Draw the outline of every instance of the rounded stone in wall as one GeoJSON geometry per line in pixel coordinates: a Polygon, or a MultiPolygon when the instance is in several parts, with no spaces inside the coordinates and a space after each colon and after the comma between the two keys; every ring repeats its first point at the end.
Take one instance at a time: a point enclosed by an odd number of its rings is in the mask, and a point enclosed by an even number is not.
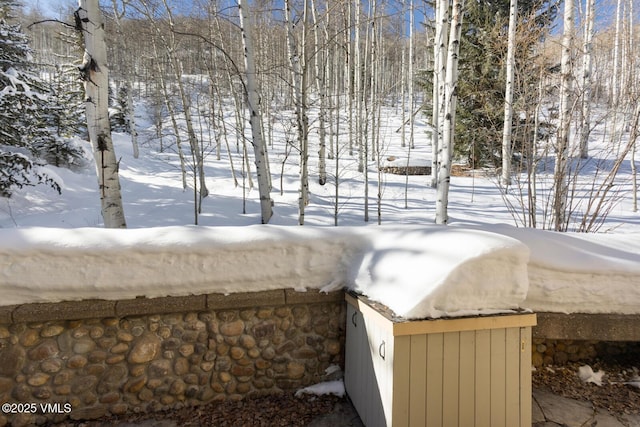
{"type": "Polygon", "coordinates": [[[0,325],[0,339],[5,339],[10,337],[11,335],[11,334],[8,328],[5,326],[0,325]]]}
{"type": "Polygon", "coordinates": [[[286,369],[287,375],[289,379],[299,379],[303,377],[305,373],[305,367],[304,365],[297,362],[289,362],[287,365],[286,369]]]}
{"type": "Polygon", "coordinates": [[[98,326],[93,326],[95,327],[92,327],[89,334],[92,339],[96,339],[101,338],[104,334],[104,330],[102,327],[98,326]]]}
{"type": "Polygon", "coordinates": [[[138,377],[146,373],[146,365],[142,364],[137,364],[139,365],[133,365],[129,367],[129,373],[131,377],[138,377]]]}
{"type": "Polygon", "coordinates": [[[142,376],[128,381],[125,385],[124,388],[125,391],[131,393],[138,393],[145,385],[147,381],[147,377],[146,376],[142,376]]]}
{"type": "Polygon", "coordinates": [[[27,379],[27,383],[30,385],[35,387],[44,385],[45,384],[49,381],[50,377],[50,375],[43,373],[36,373],[32,376],[31,376],[27,379]]]}
{"type": "Polygon", "coordinates": [[[100,402],[106,404],[113,404],[119,401],[120,399],[120,394],[116,392],[110,392],[103,394],[100,398],[100,402]]]}
{"type": "Polygon", "coordinates": [[[189,372],[189,363],[187,359],[183,357],[179,357],[181,358],[177,358],[174,364],[174,370],[177,376],[178,375],[183,375],[189,372]]]}
{"type": "Polygon", "coordinates": [[[159,339],[155,334],[147,333],[139,337],[134,344],[127,359],[129,363],[139,364],[146,363],[154,359],[158,353],[161,344],[159,339]]]}
{"type": "Polygon", "coordinates": [[[1,378],[0,376],[0,395],[6,392],[10,391],[13,385],[13,380],[9,378],[1,378]]]}
{"type": "Polygon", "coordinates": [[[149,374],[151,378],[161,378],[167,376],[171,370],[171,364],[169,360],[163,359],[155,360],[149,365],[149,374]]]}
{"type": "Polygon", "coordinates": [[[110,412],[114,414],[115,415],[121,415],[125,414],[128,410],[128,405],[125,403],[120,403],[118,404],[112,405],[110,408],[110,412]]]}
{"type": "Polygon", "coordinates": [[[19,342],[22,346],[29,347],[33,346],[34,345],[39,341],[40,335],[38,330],[34,329],[28,329],[23,334],[19,336],[19,342]]]}
{"type": "Polygon", "coordinates": [[[227,322],[220,325],[220,333],[227,337],[233,337],[241,335],[243,333],[245,325],[242,320],[235,320],[237,321],[227,322]]]}
{"type": "Polygon", "coordinates": [[[256,342],[255,338],[250,335],[242,335],[240,338],[240,344],[246,349],[251,349],[255,347],[256,346],[256,342]]]}
{"type": "Polygon", "coordinates": [[[184,357],[187,357],[193,354],[195,350],[195,348],[193,344],[184,344],[180,346],[178,350],[180,354],[184,357]]]}
{"type": "MultiPolygon", "coordinates": [[[[51,339],[46,339],[28,352],[29,359],[35,361],[41,361],[54,356],[58,354],[59,350],[58,344],[55,340],[51,339]]],[[[3,356],[1,360],[6,360],[3,356]]]]}
{"type": "Polygon", "coordinates": [[[289,316],[291,313],[291,308],[289,307],[284,306],[280,307],[275,308],[275,312],[276,316],[283,318],[289,316]]]}
{"type": "Polygon", "coordinates": [[[152,400],[154,396],[153,392],[149,389],[147,388],[143,388],[138,395],[138,398],[142,401],[147,402],[152,400]]]}
{"type": "Polygon", "coordinates": [[[70,357],[68,361],[67,362],[67,367],[71,368],[72,369],[76,369],[84,367],[88,362],[87,358],[81,355],[75,355],[71,357],[70,357]]]}
{"type": "Polygon", "coordinates": [[[231,347],[230,352],[231,359],[238,360],[245,356],[245,351],[242,347],[231,347]]]}
{"type": "Polygon", "coordinates": [[[58,324],[56,325],[49,325],[43,328],[40,334],[41,336],[45,338],[57,336],[61,334],[64,330],[64,326],[58,324]]]}
{"type": "Polygon", "coordinates": [[[63,362],[59,359],[47,359],[41,363],[40,367],[43,372],[51,374],[51,373],[55,373],[59,372],[62,368],[63,366],[63,362]]]}
{"type": "Polygon", "coordinates": [[[126,332],[122,330],[119,330],[116,335],[117,340],[123,342],[130,342],[134,340],[134,336],[130,333],[126,332]]]}

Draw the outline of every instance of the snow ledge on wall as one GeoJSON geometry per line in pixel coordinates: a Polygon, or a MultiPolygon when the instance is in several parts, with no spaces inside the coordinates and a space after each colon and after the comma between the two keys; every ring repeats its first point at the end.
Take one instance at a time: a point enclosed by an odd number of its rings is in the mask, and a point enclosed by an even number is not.
{"type": "Polygon", "coordinates": [[[140,296],[153,297],[245,292],[288,288],[333,290],[344,285],[388,306],[397,314],[410,319],[503,312],[524,308],[539,311],[639,314],[640,310],[640,234],[612,235],[580,235],[514,228],[506,226],[454,226],[310,227],[257,226],[242,227],[167,227],[129,230],[32,228],[0,230],[0,290],[3,295],[0,305],[92,299],[128,299],[140,296]]]}

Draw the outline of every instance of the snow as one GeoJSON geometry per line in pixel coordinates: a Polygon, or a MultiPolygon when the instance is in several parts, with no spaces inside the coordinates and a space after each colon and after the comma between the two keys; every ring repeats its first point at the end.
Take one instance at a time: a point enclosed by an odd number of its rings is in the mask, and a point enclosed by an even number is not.
{"type": "Polygon", "coordinates": [[[101,298],[106,299],[192,295],[207,293],[235,293],[287,288],[294,288],[302,291],[308,288],[319,289],[347,276],[345,260],[350,257],[350,245],[345,241],[349,236],[338,233],[333,229],[307,229],[270,226],[254,226],[221,228],[209,227],[177,226],[169,227],[127,230],[112,230],[89,228],[65,229],[38,228],[0,230],[0,289],[3,293],[2,305],[101,298]]]}
{"type": "Polygon", "coordinates": [[[522,309],[539,311],[640,314],[640,235],[603,235],[593,239],[588,235],[572,235],[504,226],[440,226],[392,225],[377,227],[298,227],[253,225],[240,227],[211,227],[175,226],[125,230],[90,228],[69,229],[34,227],[0,230],[0,279],[1,305],[88,299],[117,299],[222,293],[249,292],[286,288],[332,290],[346,286],[388,306],[398,315],[409,319],[496,313],[522,309]]]}
{"type": "Polygon", "coordinates": [[[335,381],[330,381],[318,383],[304,388],[299,390],[295,394],[297,398],[305,394],[309,394],[321,396],[324,395],[334,395],[341,398],[345,396],[345,391],[344,382],[341,380],[333,380],[335,381]]]}
{"type": "Polygon", "coordinates": [[[332,364],[325,371],[326,376],[335,376],[339,379],[320,382],[310,386],[305,387],[296,391],[295,396],[300,397],[304,395],[314,395],[318,396],[327,395],[334,395],[341,398],[345,396],[345,388],[343,380],[343,374],[339,365],[332,364]]]}
{"type": "MultiPolygon", "coordinates": [[[[362,223],[362,176],[355,171],[356,158],[342,154],[340,169],[339,227],[333,227],[335,185],[311,183],[311,203],[307,208],[304,227],[297,226],[297,164],[278,142],[270,153],[274,185],[275,213],[270,225],[260,225],[258,191],[246,188],[246,213],[242,214],[242,176],[237,188],[229,171],[229,157],[240,171],[241,155],[224,150],[220,161],[211,152],[206,157],[209,195],[195,227],[192,189],[183,190],[174,151],[159,152],[154,144],[142,144],[140,158],[134,159],[127,135],[114,134],[129,230],[102,230],[95,172],[92,165],[77,172],[46,166],[63,188],[62,196],[45,186],[26,187],[0,203],[0,305],[100,298],[111,299],[216,293],[250,292],[283,288],[332,290],[345,286],[384,304],[405,318],[460,316],[522,310],[563,312],[640,314],[640,217],[631,211],[628,196],[612,207],[603,229],[614,232],[598,234],[559,233],[514,227],[514,220],[493,180],[484,176],[452,177],[450,200],[451,226],[433,226],[435,191],[428,186],[429,176],[383,175],[382,227],[362,223]],[[408,193],[405,209],[405,179],[408,193]]],[[[407,151],[397,144],[398,115],[385,114],[382,135],[385,163],[407,164],[407,151]]],[[[430,158],[424,124],[418,123],[416,149],[411,151],[410,165],[424,165],[430,158]]],[[[375,181],[370,182],[372,219],[375,223],[375,181]]],[[[154,131],[140,120],[142,142],[154,131]]],[[[629,183],[627,169],[621,182],[629,183]]],[[[276,142],[284,139],[277,129],[276,142]]]]}
{"type": "Polygon", "coordinates": [[[437,317],[487,313],[508,309],[517,309],[527,295],[527,263],[529,256],[529,249],[517,240],[486,231],[457,227],[451,229],[439,226],[423,226],[419,227],[384,227],[376,230],[370,245],[355,264],[352,289],[386,305],[396,313],[407,318],[437,317]]]}
{"type": "Polygon", "coordinates": [[[636,372],[634,376],[632,377],[630,381],[623,383],[637,388],[640,388],[640,377],[636,372]]]}
{"type": "Polygon", "coordinates": [[[602,383],[605,372],[599,369],[598,372],[594,372],[592,368],[588,364],[583,366],[579,367],[578,375],[581,380],[586,383],[592,383],[602,387],[602,383]]]}
{"type": "Polygon", "coordinates": [[[543,232],[535,230],[501,227],[495,230],[527,243],[531,251],[531,257],[528,264],[529,290],[523,305],[535,311],[596,313],[638,314],[640,311],[636,305],[640,302],[640,233],[616,234],[596,234],[543,232]]]}

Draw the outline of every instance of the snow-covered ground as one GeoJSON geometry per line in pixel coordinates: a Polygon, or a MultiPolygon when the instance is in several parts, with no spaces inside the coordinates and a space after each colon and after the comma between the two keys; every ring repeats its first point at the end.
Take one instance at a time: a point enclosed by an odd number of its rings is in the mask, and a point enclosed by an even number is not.
{"type": "MultiPolygon", "coordinates": [[[[221,161],[211,151],[206,158],[209,195],[204,201],[198,227],[194,226],[193,190],[183,190],[174,151],[158,152],[156,144],[149,141],[150,132],[141,132],[141,156],[134,160],[128,135],[114,134],[129,230],[102,230],[94,168],[77,172],[47,167],[63,188],[62,196],[43,186],[21,189],[10,199],[0,199],[0,305],[91,298],[109,299],[221,292],[243,292],[286,287],[328,290],[344,284],[390,306],[397,314],[413,318],[489,313],[523,308],[538,311],[640,313],[640,216],[631,210],[628,162],[620,175],[622,197],[612,208],[600,234],[559,233],[518,228],[492,177],[452,177],[450,204],[451,226],[433,226],[435,195],[427,176],[382,175],[381,227],[377,225],[376,196],[378,185],[374,162],[370,162],[370,224],[363,223],[363,176],[356,171],[357,156],[340,153],[339,174],[338,228],[334,225],[335,169],[331,169],[329,183],[323,187],[316,183],[317,163],[311,165],[311,202],[306,211],[304,228],[297,226],[298,168],[295,153],[287,157],[281,133],[276,133],[271,155],[275,206],[271,225],[260,226],[258,190],[245,187],[247,213],[243,215],[242,160],[231,142],[231,153],[223,146],[221,161]],[[228,158],[233,158],[239,186],[234,185],[228,158]]],[[[424,124],[418,124],[416,147],[410,152],[399,144],[399,118],[389,110],[383,129],[381,158],[384,163],[426,165],[430,156],[424,124]]]]}

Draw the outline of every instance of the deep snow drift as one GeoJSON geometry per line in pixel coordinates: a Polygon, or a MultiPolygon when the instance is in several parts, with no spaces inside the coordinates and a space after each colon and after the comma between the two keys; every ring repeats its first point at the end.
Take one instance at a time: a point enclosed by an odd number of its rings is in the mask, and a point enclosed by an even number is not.
{"type": "Polygon", "coordinates": [[[540,311],[640,314],[640,234],[612,235],[592,235],[552,232],[501,226],[454,226],[310,227],[256,226],[244,227],[199,227],[183,226],[128,230],[32,228],[0,230],[0,305],[87,299],[118,299],[211,293],[248,292],[284,288],[330,290],[346,286],[388,306],[398,315],[408,318],[440,317],[505,312],[519,308],[540,311]]]}

